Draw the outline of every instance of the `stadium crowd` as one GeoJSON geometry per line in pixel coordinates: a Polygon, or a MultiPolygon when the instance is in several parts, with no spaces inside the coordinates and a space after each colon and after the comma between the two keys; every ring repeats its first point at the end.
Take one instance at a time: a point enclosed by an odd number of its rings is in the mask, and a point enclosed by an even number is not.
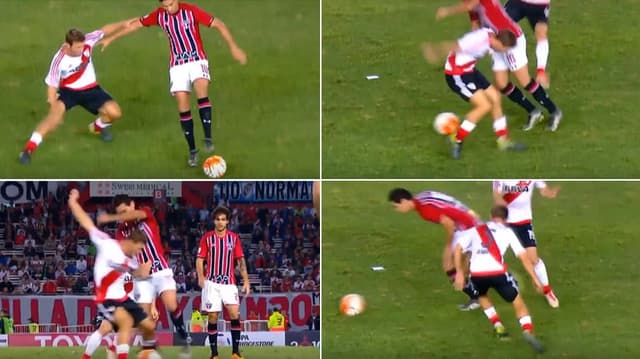
{"type": "MultiPolygon", "coordinates": [[[[180,294],[199,290],[195,268],[195,257],[200,237],[214,226],[210,213],[217,205],[227,205],[232,211],[232,217],[228,228],[241,236],[252,287],[255,292],[319,291],[320,246],[319,241],[319,218],[311,203],[292,203],[229,204],[223,199],[212,199],[210,206],[195,207],[180,198],[155,199],[149,198],[135,198],[136,204],[150,206],[158,220],[167,258],[172,266],[180,294]]],[[[91,268],[97,251],[88,239],[88,235],[74,221],[66,203],[69,188],[60,184],[55,193],[50,193],[42,200],[19,204],[3,203],[0,207],[0,294],[54,294],[59,293],[92,294],[94,287],[91,268]]],[[[84,204],[94,218],[102,211],[110,211],[110,198],[99,197],[90,199],[84,204]]],[[[113,235],[116,225],[103,228],[113,235]]]]}

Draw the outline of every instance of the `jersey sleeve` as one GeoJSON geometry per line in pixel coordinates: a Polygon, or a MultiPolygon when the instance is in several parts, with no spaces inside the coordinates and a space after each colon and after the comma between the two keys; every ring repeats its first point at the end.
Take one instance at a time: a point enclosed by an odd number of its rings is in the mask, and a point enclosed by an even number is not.
{"type": "Polygon", "coordinates": [[[54,87],[58,89],[61,78],[61,69],[60,64],[64,56],[64,49],[60,48],[53,58],[50,65],[49,71],[45,79],[45,83],[49,86],[54,87]]]}
{"type": "Polygon", "coordinates": [[[542,189],[547,187],[547,185],[545,181],[540,180],[538,181],[534,181],[534,184],[535,188],[542,189]]]}
{"type": "Polygon", "coordinates": [[[234,252],[234,259],[237,259],[245,257],[244,256],[242,246],[242,244],[239,236],[236,235],[235,239],[234,252]]]}
{"type": "Polygon", "coordinates": [[[146,206],[143,206],[138,209],[144,212],[146,216],[146,220],[154,218],[153,212],[150,207],[146,206]]]}
{"type": "Polygon", "coordinates": [[[488,51],[490,47],[489,37],[489,33],[486,28],[482,28],[468,33],[458,40],[458,46],[462,52],[467,52],[480,53],[484,51],[488,51]]]}
{"type": "Polygon", "coordinates": [[[493,181],[493,191],[496,192],[502,192],[502,181],[493,181]]]}
{"type": "Polygon", "coordinates": [[[97,30],[85,35],[85,44],[90,46],[91,48],[95,47],[93,46],[104,37],[104,32],[100,30],[97,30]]]}
{"type": "Polygon", "coordinates": [[[191,8],[192,14],[193,12],[194,17],[198,23],[205,26],[210,27],[213,21],[214,21],[214,17],[210,14],[196,6],[192,6],[191,8]]]}
{"type": "Polygon", "coordinates": [[[501,235],[505,236],[509,239],[508,240],[509,245],[516,257],[518,257],[523,253],[526,251],[515,234],[510,228],[505,228],[501,231],[501,235]]]}
{"type": "Polygon", "coordinates": [[[139,20],[142,25],[146,27],[153,26],[157,26],[159,25],[158,20],[158,14],[161,8],[157,8],[157,9],[150,13],[140,18],[139,20]]]}
{"type": "Polygon", "coordinates": [[[468,252],[471,250],[473,237],[474,238],[475,237],[477,233],[475,229],[465,235],[457,237],[457,244],[461,247],[463,252],[468,252]]]}
{"type": "Polygon", "coordinates": [[[206,258],[208,254],[208,250],[207,242],[208,234],[204,234],[201,238],[199,246],[197,253],[197,257],[200,258],[206,258]]]}

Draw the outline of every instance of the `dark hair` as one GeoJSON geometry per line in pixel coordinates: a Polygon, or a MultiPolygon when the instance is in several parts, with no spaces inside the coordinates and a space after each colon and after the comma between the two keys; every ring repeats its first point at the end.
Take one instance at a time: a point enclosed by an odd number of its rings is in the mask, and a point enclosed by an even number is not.
{"type": "Polygon", "coordinates": [[[65,38],[65,42],[71,45],[76,42],[84,42],[85,40],[85,36],[80,30],[73,28],[75,29],[70,29],[66,34],[65,38]]]}
{"type": "Polygon", "coordinates": [[[494,218],[499,218],[505,220],[506,220],[508,216],[508,209],[506,206],[500,205],[496,205],[498,206],[494,206],[491,210],[491,217],[494,218]]]}
{"type": "Polygon", "coordinates": [[[118,194],[120,195],[116,195],[113,200],[113,207],[116,208],[122,204],[128,205],[132,202],[132,198],[125,194],[118,194]]]}
{"type": "Polygon", "coordinates": [[[213,212],[213,218],[215,219],[219,214],[223,214],[226,216],[227,220],[229,220],[231,216],[231,212],[230,211],[227,207],[222,206],[218,206],[220,207],[215,208],[213,212]]]}
{"type": "Polygon", "coordinates": [[[403,188],[396,188],[392,190],[391,190],[388,197],[388,200],[395,203],[400,203],[403,199],[410,200],[413,198],[412,194],[407,190],[403,188]]]}
{"type": "Polygon", "coordinates": [[[141,243],[146,244],[147,240],[146,234],[137,228],[132,228],[134,229],[131,229],[126,238],[126,239],[131,240],[135,243],[141,243]]]}
{"type": "Polygon", "coordinates": [[[503,29],[498,32],[496,36],[499,41],[505,46],[509,48],[514,47],[516,44],[516,37],[514,33],[510,30],[506,29],[503,29]]]}

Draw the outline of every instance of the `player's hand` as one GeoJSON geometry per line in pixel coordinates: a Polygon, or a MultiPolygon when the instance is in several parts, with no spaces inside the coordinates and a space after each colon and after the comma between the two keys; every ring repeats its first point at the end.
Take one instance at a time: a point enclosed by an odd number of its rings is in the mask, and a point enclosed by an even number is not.
{"type": "Polygon", "coordinates": [[[79,192],[78,190],[74,188],[69,193],[69,199],[70,203],[71,201],[75,202],[78,201],[79,197],[79,192]]]}
{"type": "Polygon", "coordinates": [[[243,286],[243,291],[246,297],[247,296],[250,294],[250,285],[249,281],[244,281],[243,286]]]}
{"type": "Polygon", "coordinates": [[[157,321],[159,317],[159,313],[155,305],[155,303],[153,303],[151,307],[150,315],[152,320],[157,321]]]}
{"type": "Polygon", "coordinates": [[[456,278],[455,276],[454,286],[455,290],[460,291],[462,291],[464,287],[465,283],[465,279],[464,275],[461,271],[457,271],[459,272],[456,272],[456,278]]]}
{"type": "Polygon", "coordinates": [[[435,49],[433,45],[426,42],[422,44],[422,50],[424,58],[430,63],[433,64],[437,62],[438,61],[438,57],[435,49]]]}
{"type": "Polygon", "coordinates": [[[235,46],[231,49],[231,53],[234,59],[237,60],[240,64],[245,65],[247,62],[247,57],[245,52],[240,48],[236,46],[235,46]]]}
{"type": "Polygon", "coordinates": [[[436,14],[436,20],[440,20],[448,16],[449,16],[449,10],[445,7],[441,7],[437,9],[436,14]]]}
{"type": "Polygon", "coordinates": [[[107,47],[109,46],[112,41],[112,37],[103,38],[103,39],[96,44],[100,46],[101,46],[101,52],[104,52],[107,47]]]}
{"type": "Polygon", "coordinates": [[[547,187],[542,189],[541,193],[544,197],[549,198],[555,198],[557,195],[560,189],[559,187],[547,187]]]}

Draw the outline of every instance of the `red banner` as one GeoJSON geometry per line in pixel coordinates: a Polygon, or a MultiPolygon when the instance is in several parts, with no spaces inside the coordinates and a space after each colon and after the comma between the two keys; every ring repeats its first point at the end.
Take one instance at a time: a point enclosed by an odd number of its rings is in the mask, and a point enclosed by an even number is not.
{"type": "MultiPolygon", "coordinates": [[[[48,347],[71,346],[85,346],[87,340],[91,333],[66,333],[62,334],[12,334],[8,335],[9,339],[9,347],[48,347]]],[[[173,345],[173,333],[169,332],[160,332],[156,334],[156,339],[159,346],[169,346],[173,345]]],[[[131,344],[134,346],[140,346],[142,342],[142,335],[137,335],[132,338],[131,344]]],[[[112,345],[113,335],[108,335],[103,339],[101,344],[112,345]]]]}

